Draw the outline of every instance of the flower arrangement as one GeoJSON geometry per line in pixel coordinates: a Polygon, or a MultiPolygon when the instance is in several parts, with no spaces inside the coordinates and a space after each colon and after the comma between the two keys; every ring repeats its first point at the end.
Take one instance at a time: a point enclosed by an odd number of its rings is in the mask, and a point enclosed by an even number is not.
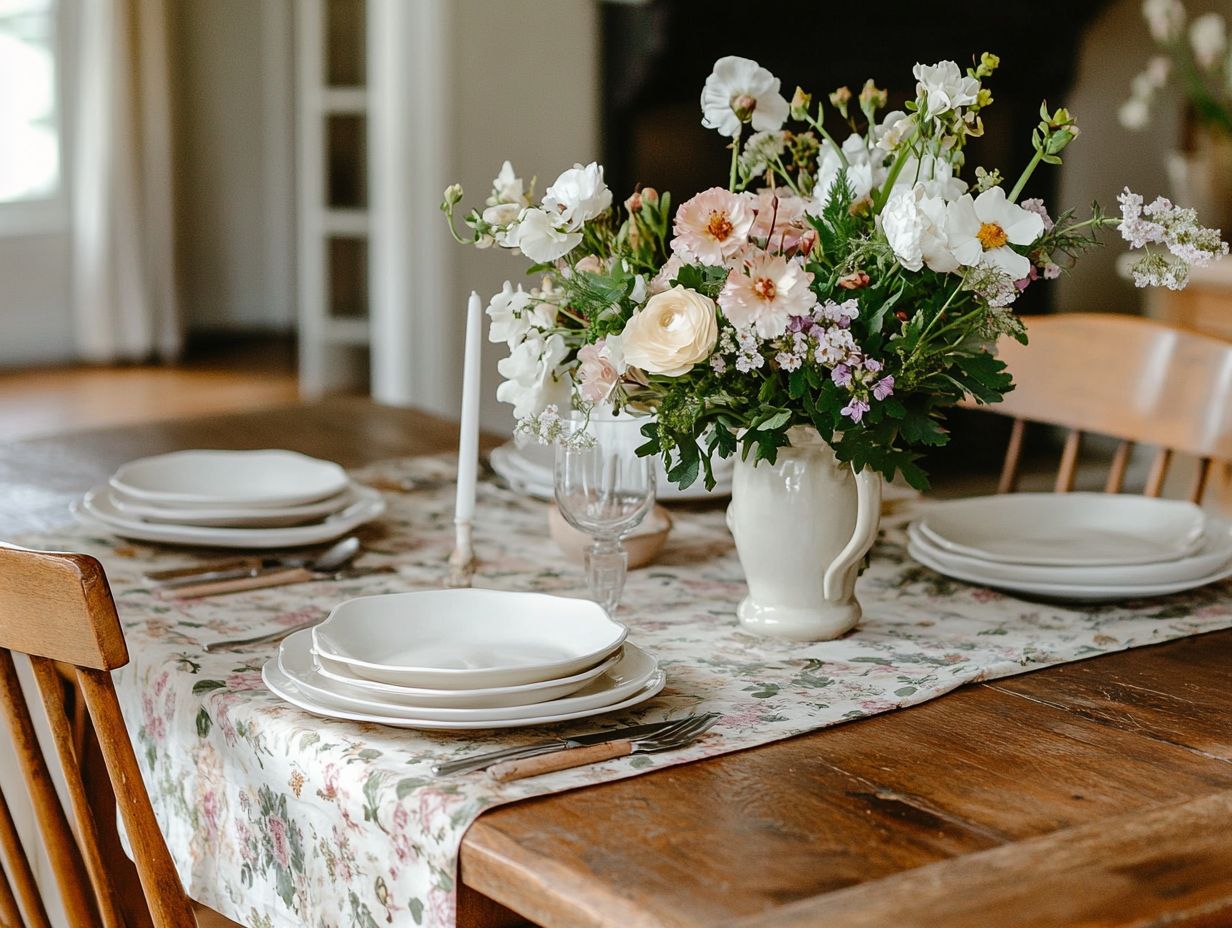
{"type": "Polygon", "coordinates": [[[561,174],[539,200],[506,161],[483,207],[466,215],[467,238],[456,230],[455,215],[464,191],[453,184],[441,204],[458,241],[519,251],[530,260],[539,284],[528,289],[507,283],[488,305],[491,340],[508,344],[498,396],[513,405],[521,430],[550,440],[560,434],[560,409],[653,411],[641,454],[663,453],[671,481],[685,487],[701,477],[712,487],[711,461],[736,453],[773,462],[794,425],[813,426],[841,460],[926,487],[921,448],[947,442],[943,413],[964,399],[996,403],[1013,384],[994,351],[998,336],[1026,337],[1010,305],[1035,280],[1055,278],[1110,225],[1141,252],[1133,273],[1139,285],[1183,286],[1189,269],[1228,252],[1217,231],[1199,227],[1192,212],[1124,191],[1121,216],[1052,214],[1040,200],[1018,198],[1039,164],[1055,165],[1080,131],[1069,111],[1043,106],[1033,136],[1034,155],[1012,185],[995,168],[975,167],[972,184],[962,178],[967,140],[983,133],[982,111],[993,102],[987,83],[1000,61],[987,52],[965,72],[953,61],[914,66],[918,94],[902,110],[887,111],[887,94],[869,80],[857,94],[842,86],[817,103],[801,89],[785,100],[778,79],[749,59],[729,56],[718,60],[701,93],[702,123],[730,141],[728,186],[707,189],[673,209],[670,195],[645,186],[616,206],[599,164],[577,165],[561,174]],[[824,125],[826,102],[851,129],[841,144],[824,125]]]}
{"type": "Polygon", "coordinates": [[[1160,50],[1132,80],[1130,97],[1122,105],[1118,113],[1121,124],[1134,131],[1148,127],[1151,107],[1157,95],[1175,74],[1192,104],[1195,117],[1201,125],[1223,136],[1232,136],[1232,56],[1229,52],[1227,25],[1223,16],[1215,11],[1202,14],[1187,23],[1187,12],[1181,0],[1144,0],[1142,11],[1152,38],[1160,50]]]}

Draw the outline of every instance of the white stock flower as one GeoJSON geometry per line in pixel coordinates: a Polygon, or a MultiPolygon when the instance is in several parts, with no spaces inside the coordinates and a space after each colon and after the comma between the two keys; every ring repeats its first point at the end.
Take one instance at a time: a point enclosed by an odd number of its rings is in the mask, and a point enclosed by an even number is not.
{"type": "Polygon", "coordinates": [[[927,116],[934,117],[963,106],[967,106],[975,102],[980,88],[980,82],[975,78],[963,75],[956,62],[948,60],[928,66],[917,63],[912,70],[917,80],[917,92],[925,97],[925,112],[927,116]]]}
{"type": "Polygon", "coordinates": [[[531,326],[530,315],[531,295],[525,292],[520,285],[515,290],[510,282],[505,281],[501,291],[493,296],[486,310],[491,322],[489,330],[489,342],[506,342],[511,350],[523,342],[531,326]]]}
{"type": "Polygon", "coordinates": [[[582,233],[558,229],[551,215],[541,208],[532,207],[524,210],[516,224],[510,228],[507,238],[508,245],[519,249],[534,262],[550,263],[564,256],[582,241],[582,233]]]}
{"type": "Polygon", "coordinates": [[[1150,32],[1154,40],[1161,43],[1167,43],[1176,39],[1180,34],[1186,14],[1181,0],[1144,0],[1142,7],[1142,14],[1146,21],[1150,32]]]}
{"type": "Polygon", "coordinates": [[[692,290],[677,286],[649,298],[644,308],[630,318],[620,336],[624,362],[648,373],[679,377],[710,356],[718,339],[717,309],[713,300],[692,290]]]}
{"type": "Polygon", "coordinates": [[[498,372],[507,379],[497,388],[497,399],[514,405],[514,415],[520,419],[536,415],[550,405],[567,405],[572,383],[567,374],[556,369],[569,353],[561,335],[553,335],[545,339],[535,334],[517,346],[509,356],[498,363],[498,372]]]}
{"type": "Polygon", "coordinates": [[[701,95],[702,125],[730,138],[738,137],[743,122],[750,122],[755,132],[778,131],[790,113],[788,103],[779,93],[780,80],[750,59],[736,56],[726,56],[716,61],[712,73],[707,77],[701,95]]]}
{"type": "Polygon", "coordinates": [[[555,218],[556,222],[570,232],[575,232],[587,221],[595,218],[611,205],[613,195],[603,180],[603,167],[594,162],[585,165],[575,164],[573,168],[564,171],[546,191],[543,201],[543,209],[555,218]]]}
{"type": "Polygon", "coordinates": [[[946,231],[947,209],[945,200],[938,196],[930,196],[924,184],[916,184],[913,188],[894,192],[880,216],[882,229],[900,263],[909,270],[918,271],[926,264],[933,271],[944,273],[952,272],[959,267],[959,263],[949,246],[949,239],[946,231]]]}
{"type": "Polygon", "coordinates": [[[885,114],[880,125],[873,130],[872,137],[879,147],[888,152],[894,151],[912,130],[915,124],[914,117],[907,115],[904,111],[894,110],[885,114]]]}
{"type": "Polygon", "coordinates": [[[954,175],[953,165],[947,159],[927,153],[921,161],[912,156],[908,158],[894,185],[895,191],[912,189],[916,184],[922,185],[928,197],[940,197],[946,201],[952,201],[963,195],[968,189],[966,182],[954,175]]]}
{"type": "Polygon", "coordinates": [[[1031,261],[1009,245],[1029,246],[1043,233],[1043,220],[1040,215],[1009,202],[1002,187],[993,187],[975,198],[965,195],[947,206],[946,229],[950,246],[959,263],[967,267],[983,266],[995,268],[1015,281],[1029,277],[1031,261]]]}
{"type": "Polygon", "coordinates": [[[1215,12],[1210,12],[1193,19],[1189,29],[1189,40],[1197,63],[1204,69],[1211,69],[1226,51],[1228,43],[1226,22],[1223,16],[1215,12]]]}
{"type": "Polygon", "coordinates": [[[522,204],[524,193],[523,181],[516,174],[510,162],[506,160],[503,164],[501,170],[492,183],[492,192],[486,202],[490,206],[507,203],[522,204]]]}

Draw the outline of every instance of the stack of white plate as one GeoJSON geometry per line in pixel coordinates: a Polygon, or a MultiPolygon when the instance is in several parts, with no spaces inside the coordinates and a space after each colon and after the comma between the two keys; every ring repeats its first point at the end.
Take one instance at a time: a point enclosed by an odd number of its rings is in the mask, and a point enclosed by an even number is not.
{"type": "Polygon", "coordinates": [[[94,487],[73,508],[79,518],[122,536],[147,541],[235,548],[269,549],[322,543],[341,536],[384,513],[385,505],[380,493],[352,482],[338,464],[282,450],[239,451],[191,450],[140,459],[121,466],[105,485],[94,487]]]}
{"type": "MultiPolygon", "coordinates": [[[[528,444],[522,447],[510,442],[493,450],[489,459],[493,470],[518,493],[544,500],[554,499],[554,449],[551,445],[528,444]]],[[[682,490],[668,480],[661,458],[657,459],[656,496],[659,501],[667,503],[704,500],[729,496],[735,457],[714,460],[713,466],[716,483],[714,490],[707,490],[701,477],[689,487],[682,490]]]]}
{"type": "Polygon", "coordinates": [[[531,726],[577,719],[632,707],[659,693],[666,680],[654,656],[626,641],[627,630],[593,602],[539,594],[476,590],[438,590],[363,597],[340,604],[320,626],[289,636],[263,670],[263,680],[273,693],[302,709],[324,717],[418,729],[486,729],[531,726]]]}
{"type": "Polygon", "coordinates": [[[909,553],[919,563],[956,579],[1044,599],[1078,602],[1098,602],[1166,595],[1206,585],[1232,575],[1232,523],[1207,516],[1192,503],[1118,494],[1086,493],[1045,494],[1027,493],[963,499],[938,504],[909,526],[909,553]]]}

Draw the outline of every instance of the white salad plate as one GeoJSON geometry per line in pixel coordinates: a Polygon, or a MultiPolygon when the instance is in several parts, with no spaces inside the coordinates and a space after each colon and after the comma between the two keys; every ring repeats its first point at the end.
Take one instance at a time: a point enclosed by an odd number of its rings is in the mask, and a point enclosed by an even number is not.
{"type": "Polygon", "coordinates": [[[659,693],[665,685],[666,677],[662,671],[656,671],[642,687],[623,699],[607,704],[569,711],[553,711],[553,704],[541,704],[535,707],[541,714],[508,719],[476,718],[442,720],[355,711],[337,700],[309,694],[279,668],[277,658],[272,658],[263,666],[262,679],[268,689],[283,700],[318,716],[349,721],[377,724],[400,728],[430,730],[464,730],[517,728],[569,721],[627,709],[646,701],[659,693]]]}
{"type": "Polygon", "coordinates": [[[108,486],[99,485],[73,504],[72,511],[80,520],[126,538],[161,543],[243,549],[262,549],[285,548],[319,544],[338,538],[379,517],[385,512],[386,504],[380,493],[367,487],[355,487],[357,501],[346,508],[317,523],[280,528],[232,528],[149,523],[123,513],[112,502],[108,486]]]}
{"type": "Polygon", "coordinates": [[[649,654],[632,646],[610,664],[605,663],[607,669],[571,694],[557,699],[526,704],[455,707],[416,705],[388,700],[322,676],[312,654],[310,633],[306,630],[291,636],[281,644],[277,667],[308,696],[323,703],[335,704],[354,711],[429,721],[504,721],[599,708],[621,701],[644,688],[658,671],[657,663],[649,654]]]}
{"type": "Polygon", "coordinates": [[[1102,603],[1162,596],[1191,590],[1232,576],[1232,566],[1228,564],[1206,576],[1183,581],[1136,584],[1075,584],[1017,581],[998,579],[940,562],[916,545],[908,543],[908,552],[917,562],[939,573],[965,582],[1041,599],[1075,603],[1102,603]]]}
{"type": "Polygon", "coordinates": [[[628,630],[593,601],[540,594],[476,589],[443,589],[359,597],[336,605],[324,622],[313,628],[313,650],[321,664],[332,668],[340,664],[355,675],[375,681],[416,688],[471,689],[522,685],[574,675],[604,660],[624,642],[628,630]]]}
{"type": "MultiPolygon", "coordinates": [[[[554,480],[551,456],[554,452],[550,446],[536,446],[520,449],[512,441],[493,450],[490,456],[491,468],[518,493],[549,502],[554,499],[554,480]]],[[[664,503],[698,501],[720,498],[731,494],[732,458],[714,462],[716,486],[713,491],[707,491],[701,478],[683,491],[668,480],[660,459],[656,475],[656,499],[664,503]]]]}
{"type": "Polygon", "coordinates": [[[111,487],[133,499],[181,507],[274,508],[306,504],[335,496],[347,488],[349,480],[344,470],[335,463],[284,450],[233,451],[229,450],[188,450],[139,459],[121,466],[110,479],[111,487]]]}
{"type": "MultiPolygon", "coordinates": [[[[594,666],[571,676],[515,686],[457,690],[405,687],[357,677],[345,664],[327,661],[323,663],[312,654],[316,673],[321,678],[320,683],[336,695],[375,701],[387,707],[396,706],[445,708],[499,708],[531,705],[565,697],[585,687],[600,675],[607,672],[624,659],[623,650],[631,647],[628,643],[594,666]]],[[[311,635],[307,644],[311,652],[311,635]]],[[[310,689],[305,682],[296,681],[310,689]]]]}
{"type": "Polygon", "coordinates": [[[953,553],[991,561],[1040,566],[1100,566],[1144,564],[1184,558],[1196,552],[1205,539],[1205,517],[1201,509],[1191,503],[1125,494],[1089,493],[1019,493],[954,500],[935,504],[917,523],[920,532],[940,548],[953,553]]]}
{"type": "Polygon", "coordinates": [[[153,523],[217,527],[282,527],[318,522],[356,502],[359,498],[352,483],[340,493],[317,502],[294,506],[274,508],[241,507],[237,508],[219,507],[175,507],[132,499],[112,488],[109,501],[123,514],[153,523]]]}
{"type": "Polygon", "coordinates": [[[1209,576],[1232,562],[1232,523],[1223,519],[1209,519],[1203,545],[1191,556],[1157,563],[1119,566],[1046,566],[1014,564],[969,557],[951,552],[937,546],[914,524],[908,526],[908,537],[913,545],[936,562],[986,579],[1012,582],[1081,585],[1100,585],[1165,583],[1184,582],[1209,576]]]}

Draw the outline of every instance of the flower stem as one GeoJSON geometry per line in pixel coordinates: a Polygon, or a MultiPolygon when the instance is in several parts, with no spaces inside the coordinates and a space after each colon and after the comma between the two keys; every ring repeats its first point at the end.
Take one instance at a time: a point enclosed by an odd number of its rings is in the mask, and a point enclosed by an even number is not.
{"type": "Polygon", "coordinates": [[[738,162],[740,150],[740,143],[743,127],[742,125],[740,131],[733,139],[731,144],[732,152],[729,180],[729,190],[735,192],[736,188],[738,171],[738,162]]]}
{"type": "Polygon", "coordinates": [[[1031,176],[1041,161],[1043,156],[1043,149],[1037,149],[1033,157],[1026,167],[1008,195],[1007,200],[1014,204],[1031,176]]]}

